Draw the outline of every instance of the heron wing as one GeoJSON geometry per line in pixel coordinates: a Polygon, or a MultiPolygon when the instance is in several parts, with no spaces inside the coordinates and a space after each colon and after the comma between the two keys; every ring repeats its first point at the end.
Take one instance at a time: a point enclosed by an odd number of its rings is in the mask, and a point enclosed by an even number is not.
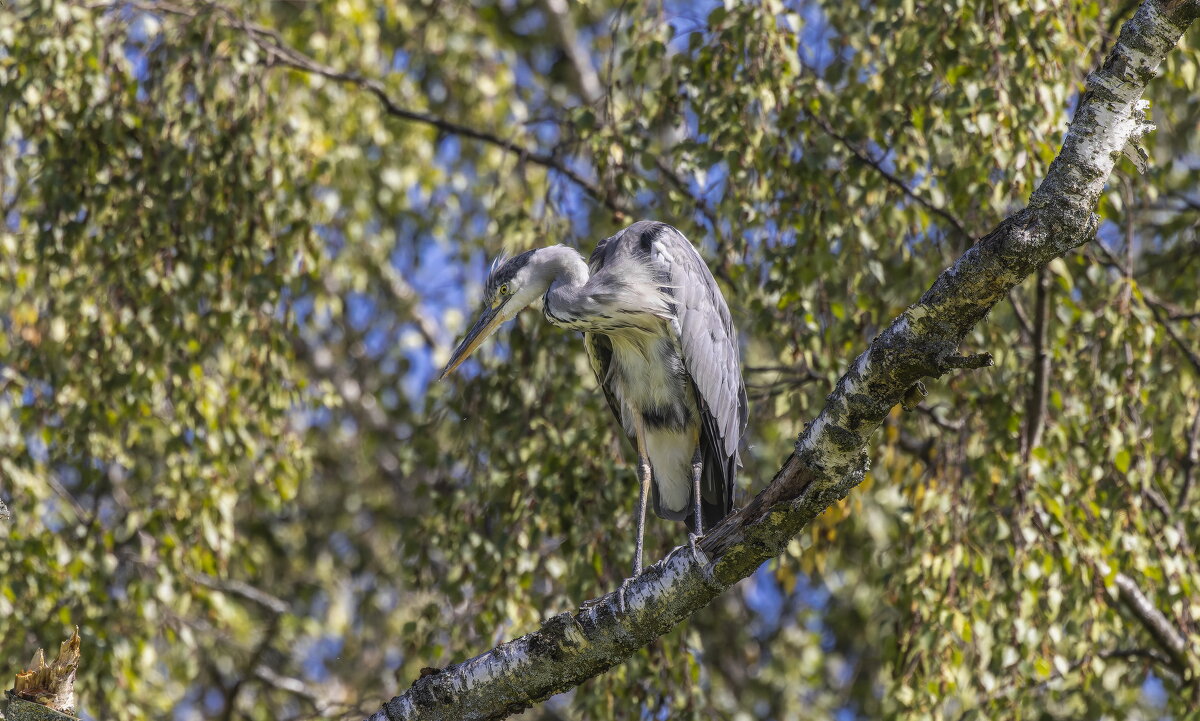
{"type": "MultiPolygon", "coordinates": [[[[610,377],[612,350],[611,342],[606,335],[595,333],[584,333],[584,344],[592,369],[619,426],[624,430],[624,423],[622,415],[622,407],[610,377]]],[[[636,444],[633,436],[627,434],[631,444],[636,444]]]]}
{"type": "MultiPolygon", "coordinates": [[[[729,310],[713,276],[693,245],[676,229],[660,222],[640,221],[599,242],[588,261],[594,280],[601,278],[617,287],[643,290],[658,283],[662,298],[669,297],[671,312],[662,314],[672,319],[680,353],[694,389],[702,417],[700,443],[704,468],[701,492],[705,528],[711,527],[731,510],[735,475],[740,462],[738,448],[747,424],[747,398],[741,376],[737,336],[729,310]],[[621,259],[640,261],[631,266],[621,259]],[[636,277],[639,272],[648,273],[648,277],[636,277]]],[[[588,350],[600,384],[618,421],[624,426],[620,400],[608,378],[612,352],[607,336],[589,333],[588,350]]],[[[658,298],[644,297],[643,302],[657,315],[658,298]]]]}
{"type": "Polygon", "coordinates": [[[653,263],[668,274],[667,289],[674,300],[677,331],[683,360],[697,394],[703,417],[701,443],[705,469],[702,494],[708,503],[722,502],[725,507],[721,517],[732,508],[732,494],[736,470],[740,463],[738,447],[746,427],[748,411],[747,399],[740,369],[738,339],[728,307],[709,269],[693,245],[677,229],[655,222],[634,235],[647,246],[653,263]]]}

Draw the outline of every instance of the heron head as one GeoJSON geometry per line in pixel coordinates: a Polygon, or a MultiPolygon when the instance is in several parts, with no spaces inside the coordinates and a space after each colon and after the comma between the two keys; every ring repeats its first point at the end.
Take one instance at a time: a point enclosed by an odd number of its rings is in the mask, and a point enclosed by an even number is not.
{"type": "Polygon", "coordinates": [[[515,317],[520,311],[536,301],[545,293],[549,282],[538,270],[535,255],[538,251],[531,250],[511,258],[499,258],[493,263],[485,287],[483,308],[474,323],[453,353],[449,361],[439,377],[443,379],[452,372],[474,352],[502,323],[515,317]]]}

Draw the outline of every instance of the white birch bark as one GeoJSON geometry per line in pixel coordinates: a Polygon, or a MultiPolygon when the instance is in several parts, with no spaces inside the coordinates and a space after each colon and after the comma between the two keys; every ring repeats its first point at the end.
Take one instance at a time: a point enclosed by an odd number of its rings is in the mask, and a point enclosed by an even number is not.
{"type": "Polygon", "coordinates": [[[990,364],[990,356],[957,356],[961,340],[1007,292],[1040,266],[1092,239],[1099,220],[1093,212],[1106,182],[1123,150],[1150,130],[1141,96],[1161,61],[1200,12],[1200,0],[1148,0],[1125,26],[1102,67],[1092,73],[1060,152],[1027,207],[1008,218],[964,254],[853,363],[767,489],[709,533],[702,542],[704,563],[682,547],[648,568],[628,586],[626,612],[619,612],[614,592],[583,604],[577,611],[553,616],[538,630],[461,663],[423,677],[373,715],[369,721],[502,719],[611,668],[700,608],[780,551],[797,532],[861,481],[868,464],[865,450],[869,438],[897,402],[912,403],[922,378],[990,364]]]}

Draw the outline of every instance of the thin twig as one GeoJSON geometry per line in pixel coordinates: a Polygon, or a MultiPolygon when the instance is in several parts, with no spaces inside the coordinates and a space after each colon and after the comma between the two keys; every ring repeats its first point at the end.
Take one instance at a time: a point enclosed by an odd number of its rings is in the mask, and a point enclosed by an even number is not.
{"type": "Polygon", "coordinates": [[[195,583],[204,587],[224,593],[240,597],[253,602],[276,615],[286,613],[291,609],[287,602],[269,593],[242,581],[231,579],[221,579],[197,572],[187,572],[188,578],[195,583]]]}
{"type": "Polygon", "coordinates": [[[816,123],[829,135],[840,142],[859,161],[875,170],[887,181],[911,199],[948,222],[963,239],[973,244],[976,240],[967,230],[964,224],[951,212],[935,204],[913,190],[901,179],[887,170],[854,143],[834,129],[832,125],[823,117],[815,114],[812,116],[816,123]]]}
{"type": "Polygon", "coordinates": [[[1198,408],[1192,422],[1185,455],[1181,465],[1183,473],[1183,480],[1181,484],[1175,506],[1178,510],[1187,508],[1189,494],[1194,482],[1197,468],[1200,464],[1200,408],[1198,408]]]}
{"type": "Polygon", "coordinates": [[[1033,333],[1032,326],[1026,313],[1019,299],[1014,290],[1010,290],[1008,294],[1009,300],[1023,337],[1028,338],[1033,338],[1033,333]]]}
{"type": "MultiPolygon", "coordinates": [[[[1187,359],[1197,374],[1200,375],[1200,353],[1180,336],[1170,319],[1166,305],[1142,287],[1140,291],[1140,296],[1143,302],[1151,311],[1168,336],[1187,359]]],[[[1098,238],[1090,247],[1097,249],[1104,257],[1098,260],[1122,272],[1124,268],[1122,264],[1108,248],[1103,245],[1098,238]]]]}
{"type": "MultiPolygon", "coordinates": [[[[429,126],[445,133],[471,139],[503,149],[523,160],[557,172],[581,188],[586,194],[602,204],[621,220],[629,214],[621,203],[581,175],[552,153],[534,150],[491,132],[474,128],[425,112],[404,107],[392,98],[379,80],[325,65],[285,44],[278,32],[270,28],[244,20],[231,9],[215,3],[207,2],[203,4],[226,18],[226,26],[241,31],[267,54],[266,67],[285,67],[356,87],[376,97],[387,114],[397,118],[429,126]]],[[[196,18],[202,12],[167,3],[146,4],[135,0],[115,0],[90,4],[89,8],[131,7],[149,13],[159,12],[189,18],[196,18]]]]}

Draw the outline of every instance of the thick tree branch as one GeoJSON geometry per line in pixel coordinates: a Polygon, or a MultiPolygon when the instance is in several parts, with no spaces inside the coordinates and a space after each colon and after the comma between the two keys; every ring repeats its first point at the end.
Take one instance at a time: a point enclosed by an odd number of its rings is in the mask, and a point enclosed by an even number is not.
{"type": "Polygon", "coordinates": [[[1140,97],[1159,64],[1200,11],[1200,1],[1149,0],[1126,25],[1103,67],[1091,75],[1061,152],[1028,205],[975,244],[854,361],[769,486],[746,507],[734,513],[702,539],[698,556],[680,547],[630,581],[625,593],[626,610],[619,610],[615,592],[547,620],[540,629],[469,660],[418,679],[408,691],[386,703],[371,721],[503,718],[607,670],[702,607],[782,550],[796,533],[863,479],[868,464],[865,449],[871,435],[910,387],[925,377],[937,377],[954,368],[983,364],[983,357],[958,358],[958,346],[969,331],[1018,283],[1048,261],[1089,241],[1099,221],[1092,211],[1123,148],[1149,130],[1140,97]]]}

